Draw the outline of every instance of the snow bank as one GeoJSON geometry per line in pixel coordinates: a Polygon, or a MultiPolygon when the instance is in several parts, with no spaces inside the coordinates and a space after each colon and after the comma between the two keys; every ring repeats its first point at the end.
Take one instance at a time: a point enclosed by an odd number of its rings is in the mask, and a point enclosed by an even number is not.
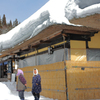
{"type": "Polygon", "coordinates": [[[0,100],[20,100],[17,94],[18,94],[17,91],[15,95],[12,94],[12,91],[15,91],[15,84],[17,83],[11,82],[0,82],[0,100]],[[8,87],[9,87],[9,88],[8,89],[8,87]]]}
{"type": "Polygon", "coordinates": [[[6,85],[0,82],[0,94],[3,94],[0,96],[4,96],[10,94],[11,92],[7,87],[6,85]]]}
{"type": "Polygon", "coordinates": [[[16,91],[16,82],[2,82],[2,84],[5,84],[7,88],[11,91],[16,91]]]}
{"type": "Polygon", "coordinates": [[[94,0],[96,1],[92,0],[86,1],[87,0],[82,0],[83,3],[81,4],[81,0],[49,0],[44,6],[31,16],[16,27],[7,33],[6,34],[0,35],[0,51],[6,50],[7,49],[12,48],[16,45],[19,44],[19,45],[25,41],[33,37],[43,30],[44,29],[51,25],[56,24],[61,24],[74,25],[68,21],[74,18],[84,17],[95,14],[95,13],[99,13],[100,15],[100,5],[99,0],[94,0]],[[83,4],[85,8],[83,10],[82,7],[81,7],[82,5],[83,4]],[[84,2],[89,2],[88,5],[84,2]]]}
{"type": "MultiPolygon", "coordinates": [[[[0,100],[20,100],[19,95],[18,97],[18,92],[16,90],[16,82],[0,82],[0,92],[1,96],[0,94],[0,100]]],[[[26,92],[25,90],[24,94],[25,96],[25,100],[34,100],[34,98],[31,92],[26,92]]],[[[40,100],[55,100],[53,99],[47,98],[43,96],[40,96],[40,100]]]]}
{"type": "MultiPolygon", "coordinates": [[[[3,100],[14,100],[12,99],[16,97],[12,95],[11,92],[6,85],[0,82],[0,99],[3,100]]],[[[16,100],[18,99],[19,100],[21,99],[17,98],[16,100]]]]}

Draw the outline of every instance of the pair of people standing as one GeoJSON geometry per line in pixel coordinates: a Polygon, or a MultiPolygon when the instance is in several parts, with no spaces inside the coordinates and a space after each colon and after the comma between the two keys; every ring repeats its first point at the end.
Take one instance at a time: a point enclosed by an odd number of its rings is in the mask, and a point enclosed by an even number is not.
{"type": "MultiPolygon", "coordinates": [[[[41,78],[39,74],[38,75],[38,71],[39,70],[35,69],[33,71],[32,86],[32,93],[35,99],[35,100],[39,100],[40,96],[41,88],[41,78]]],[[[17,74],[18,77],[17,88],[18,93],[21,100],[25,100],[24,97],[24,92],[26,88],[27,84],[26,83],[26,79],[25,79],[23,71],[20,69],[18,69],[17,74]]]]}

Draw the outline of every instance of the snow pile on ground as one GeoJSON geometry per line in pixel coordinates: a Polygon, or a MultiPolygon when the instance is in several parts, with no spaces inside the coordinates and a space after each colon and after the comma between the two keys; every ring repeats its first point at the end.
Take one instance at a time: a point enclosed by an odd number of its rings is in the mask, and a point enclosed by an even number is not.
{"type": "Polygon", "coordinates": [[[3,82],[1,83],[5,84],[10,91],[16,91],[16,82],[3,82]]]}
{"type": "Polygon", "coordinates": [[[0,91],[1,89],[0,94],[3,94],[0,96],[4,96],[6,94],[10,94],[11,92],[7,87],[5,84],[1,83],[0,84],[0,91]]]}
{"type": "Polygon", "coordinates": [[[89,0],[89,2],[85,0],[82,0],[83,3],[82,2],[81,4],[81,0],[49,0],[44,6],[31,16],[16,27],[7,33],[2,35],[0,35],[0,51],[2,51],[7,49],[12,48],[16,45],[19,44],[19,45],[25,41],[35,36],[44,29],[52,25],[61,24],[74,25],[68,21],[74,18],[76,18],[83,17],[91,15],[98,13],[100,14],[100,0],[89,0]],[[87,3],[84,2],[88,2],[88,6],[87,3]],[[82,4],[85,6],[81,7],[83,5],[82,4]],[[83,9],[81,8],[85,8],[83,9]]]}
{"type": "MultiPolygon", "coordinates": [[[[11,95],[11,91],[8,89],[8,87],[4,84],[3,83],[0,83],[0,93],[1,95],[0,95],[0,98],[1,100],[8,100],[10,94],[11,95]]],[[[10,99],[13,100],[13,99],[10,99]]],[[[11,97],[12,98],[12,97],[11,97]]]]}
{"type": "MultiPolygon", "coordinates": [[[[16,82],[0,82],[0,100],[20,100],[18,96],[18,92],[14,89],[12,88],[16,88],[16,82]]],[[[25,96],[25,100],[34,100],[34,97],[33,97],[31,92],[26,92],[25,90],[24,94],[25,96]]],[[[56,100],[58,99],[53,99],[47,98],[43,96],[40,96],[40,100],[56,100]]],[[[88,99],[91,100],[100,100],[100,99],[88,99]]],[[[73,99],[74,99],[74,98],[73,97],[73,99]]]]}
{"type": "MultiPolygon", "coordinates": [[[[18,94],[18,92],[16,90],[16,82],[0,82],[0,100],[20,100],[18,94]]],[[[25,100],[34,100],[34,98],[31,92],[26,92],[26,90],[24,94],[25,96],[25,100]]],[[[54,99],[47,98],[43,96],[40,96],[40,100],[52,100],[54,99]]]]}

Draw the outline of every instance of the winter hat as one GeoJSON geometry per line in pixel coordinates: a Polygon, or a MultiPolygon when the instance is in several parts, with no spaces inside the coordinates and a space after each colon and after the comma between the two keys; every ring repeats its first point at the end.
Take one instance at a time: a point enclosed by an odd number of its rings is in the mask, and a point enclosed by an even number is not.
{"type": "Polygon", "coordinates": [[[36,69],[33,69],[33,76],[36,75],[38,75],[38,69],[34,68],[36,69]],[[35,75],[34,70],[36,70],[36,74],[35,75]]]}
{"type": "Polygon", "coordinates": [[[21,73],[23,76],[23,71],[20,69],[18,69],[17,74],[18,77],[21,73]]]}

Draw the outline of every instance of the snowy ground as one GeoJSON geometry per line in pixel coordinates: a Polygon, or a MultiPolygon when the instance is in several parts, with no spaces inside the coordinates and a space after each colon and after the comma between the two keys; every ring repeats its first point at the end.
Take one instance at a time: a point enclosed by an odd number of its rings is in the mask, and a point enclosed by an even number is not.
{"type": "MultiPolygon", "coordinates": [[[[18,92],[16,90],[16,83],[14,82],[0,82],[0,100],[20,100],[18,96],[18,92]]],[[[34,98],[31,93],[32,92],[26,92],[24,94],[25,96],[25,100],[34,100],[34,98]]],[[[54,99],[47,98],[43,97],[45,96],[40,96],[40,100],[52,100],[54,99]]]]}
{"type": "MultiPolygon", "coordinates": [[[[18,96],[18,92],[16,90],[16,83],[14,82],[0,82],[0,100],[20,100],[18,96]]],[[[31,93],[32,92],[26,92],[24,93],[25,97],[25,100],[34,100],[34,98],[31,93]]],[[[47,98],[43,96],[40,96],[40,100],[55,100],[53,99],[47,98]]],[[[88,99],[91,100],[100,100],[100,99],[88,99]]]]}
{"type": "MultiPolygon", "coordinates": [[[[14,82],[0,82],[0,100],[20,100],[18,94],[18,92],[16,90],[16,83],[14,82]]],[[[31,93],[32,92],[26,92],[24,93],[25,97],[25,100],[34,100],[34,98],[31,93]]],[[[53,99],[47,98],[43,96],[40,96],[40,100],[55,100],[53,99]]],[[[88,99],[91,100],[100,100],[100,99],[88,99]]]]}

